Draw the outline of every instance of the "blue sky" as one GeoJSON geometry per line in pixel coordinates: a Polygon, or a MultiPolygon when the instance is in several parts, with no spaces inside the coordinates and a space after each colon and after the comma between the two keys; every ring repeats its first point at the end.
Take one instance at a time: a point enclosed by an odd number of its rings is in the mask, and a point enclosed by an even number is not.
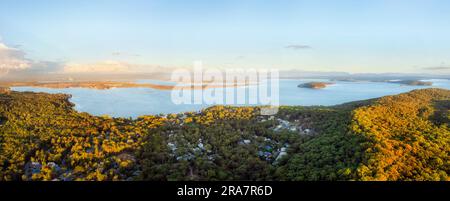
{"type": "Polygon", "coordinates": [[[191,66],[194,60],[202,60],[206,66],[217,67],[252,67],[309,70],[319,71],[376,72],[441,73],[449,73],[450,61],[450,1],[442,0],[372,0],[360,1],[356,0],[302,1],[262,1],[242,0],[218,1],[194,0],[190,1],[174,0],[157,1],[81,0],[2,0],[0,4],[0,42],[6,46],[22,52],[27,60],[66,63],[89,64],[105,61],[115,61],[138,65],[181,66],[191,66]]]}

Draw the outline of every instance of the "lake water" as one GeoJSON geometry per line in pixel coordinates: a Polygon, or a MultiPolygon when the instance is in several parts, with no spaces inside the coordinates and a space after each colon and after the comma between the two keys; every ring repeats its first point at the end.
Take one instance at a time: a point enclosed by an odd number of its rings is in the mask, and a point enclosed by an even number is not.
{"type": "MultiPolygon", "coordinates": [[[[70,101],[76,104],[75,109],[82,112],[87,112],[94,115],[102,115],[106,114],[115,117],[136,117],[149,114],[160,114],[177,113],[191,111],[197,111],[212,105],[209,104],[184,104],[178,105],[173,103],[171,99],[171,91],[145,88],[116,88],[103,90],[80,88],[53,89],[33,87],[13,87],[12,89],[16,91],[26,91],[56,93],[64,93],[73,95],[70,101]]],[[[450,80],[423,80],[433,82],[433,86],[409,86],[398,84],[378,82],[356,82],[332,81],[336,83],[323,89],[316,90],[296,87],[300,84],[312,81],[326,81],[328,80],[306,79],[297,80],[291,79],[282,79],[279,83],[279,99],[281,105],[300,105],[304,106],[319,105],[329,106],[357,100],[361,100],[396,94],[410,91],[416,89],[428,88],[432,87],[450,89],[450,80]]],[[[139,83],[147,83],[168,84],[164,82],[152,80],[140,80],[139,83]]],[[[227,95],[226,90],[222,89],[206,89],[209,90],[213,90],[217,93],[223,93],[227,95]]]]}

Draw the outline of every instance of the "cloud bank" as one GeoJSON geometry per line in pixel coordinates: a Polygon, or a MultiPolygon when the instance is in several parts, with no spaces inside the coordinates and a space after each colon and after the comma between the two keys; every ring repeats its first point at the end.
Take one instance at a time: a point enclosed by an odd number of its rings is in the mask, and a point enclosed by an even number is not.
{"type": "Polygon", "coordinates": [[[103,61],[101,62],[100,62],[89,64],[69,63],[64,65],[63,72],[66,73],[124,73],[131,72],[132,66],[129,64],[123,62],[113,61],[103,61]]]}
{"type": "Polygon", "coordinates": [[[66,63],[62,69],[61,73],[150,73],[167,72],[171,72],[172,68],[155,65],[143,64],[135,64],[126,62],[110,60],[108,61],[103,61],[92,63],[66,63]]]}
{"type": "MultiPolygon", "coordinates": [[[[63,62],[45,61],[38,61],[26,58],[26,53],[16,47],[9,47],[0,41],[0,76],[11,75],[21,75],[48,74],[57,73],[61,74],[82,73],[119,73],[160,72],[169,69],[155,65],[133,64],[121,61],[109,60],[90,63],[63,62]]],[[[117,53],[117,55],[123,55],[123,53],[117,53]]]]}
{"type": "Polygon", "coordinates": [[[31,67],[31,60],[25,58],[25,53],[22,51],[18,49],[9,47],[5,45],[6,44],[0,42],[0,71],[7,71],[5,72],[12,70],[20,70],[27,69],[31,67]]]}

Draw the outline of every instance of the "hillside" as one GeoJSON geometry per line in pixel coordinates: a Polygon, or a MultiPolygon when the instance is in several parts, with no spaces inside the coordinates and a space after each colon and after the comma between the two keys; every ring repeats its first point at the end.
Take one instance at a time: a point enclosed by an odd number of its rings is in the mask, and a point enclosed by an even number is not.
{"type": "Polygon", "coordinates": [[[450,132],[449,128],[450,124],[450,92],[446,90],[429,89],[431,90],[416,90],[406,94],[384,97],[372,105],[356,109],[353,113],[353,121],[351,125],[352,130],[355,134],[360,135],[367,139],[366,148],[363,159],[357,170],[357,177],[363,180],[449,180],[450,162],[450,132]]]}
{"type": "Polygon", "coordinates": [[[0,180],[449,180],[450,168],[450,132],[449,128],[450,91],[441,89],[426,89],[365,101],[361,101],[330,107],[281,107],[277,116],[260,116],[258,107],[235,107],[215,106],[196,113],[173,114],[162,116],[144,116],[137,119],[111,118],[106,116],[99,117],[75,111],[68,95],[21,92],[0,93],[0,180]]]}

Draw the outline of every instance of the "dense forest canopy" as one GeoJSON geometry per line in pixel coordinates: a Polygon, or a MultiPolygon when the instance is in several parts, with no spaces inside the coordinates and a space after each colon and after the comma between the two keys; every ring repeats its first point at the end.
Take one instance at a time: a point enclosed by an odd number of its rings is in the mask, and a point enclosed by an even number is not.
{"type": "Polygon", "coordinates": [[[276,116],[261,116],[258,107],[238,107],[216,106],[197,112],[153,116],[149,115],[134,119],[95,116],[74,111],[69,95],[6,91],[0,93],[0,180],[219,180],[450,180],[450,91],[442,89],[424,89],[402,94],[330,107],[319,107],[283,106],[276,116]]]}

